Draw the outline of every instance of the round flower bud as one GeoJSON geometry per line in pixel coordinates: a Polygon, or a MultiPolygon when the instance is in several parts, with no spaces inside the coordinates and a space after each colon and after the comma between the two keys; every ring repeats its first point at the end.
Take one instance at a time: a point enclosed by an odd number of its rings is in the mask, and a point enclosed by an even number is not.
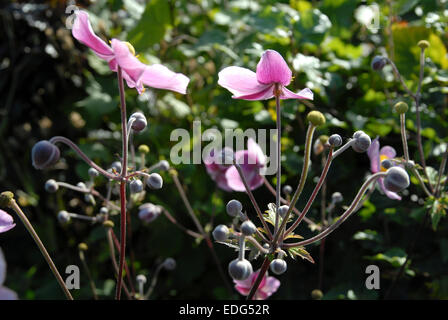
{"type": "Polygon", "coordinates": [[[232,261],[231,261],[228,267],[228,271],[233,280],[245,280],[252,274],[253,270],[251,263],[248,260],[244,259],[236,259],[232,261]]]}
{"type": "Polygon", "coordinates": [[[54,179],[50,179],[46,181],[45,186],[45,190],[50,193],[53,193],[57,191],[59,187],[57,183],[54,179]]]}
{"type": "Polygon", "coordinates": [[[107,220],[103,222],[103,226],[107,227],[108,228],[113,228],[114,226],[114,222],[110,220],[107,220]]]}
{"type": "Polygon", "coordinates": [[[99,177],[99,172],[94,168],[90,167],[92,168],[89,168],[88,173],[89,176],[93,178],[97,177],[98,175],[99,177]]]}
{"type": "Polygon", "coordinates": [[[101,223],[105,222],[106,218],[106,215],[99,213],[95,216],[95,221],[99,223],[101,223]]]}
{"type": "Polygon", "coordinates": [[[399,114],[403,114],[407,112],[409,108],[407,103],[400,101],[401,102],[397,102],[394,106],[395,111],[399,114]]]}
{"type": "Polygon", "coordinates": [[[401,191],[409,186],[410,183],[409,176],[406,171],[402,168],[397,166],[395,166],[390,168],[386,171],[387,175],[384,180],[384,185],[386,189],[393,192],[397,192],[401,191]]]}
{"type": "Polygon", "coordinates": [[[334,134],[330,136],[328,140],[328,143],[334,147],[338,147],[342,145],[342,139],[340,135],[338,134],[334,134]]]}
{"type": "Polygon", "coordinates": [[[170,270],[170,271],[175,269],[176,267],[176,261],[172,258],[166,258],[164,262],[163,261],[163,265],[166,270],[170,270]]]}
{"type": "Polygon", "coordinates": [[[323,294],[321,290],[317,289],[316,289],[312,291],[311,294],[312,299],[316,300],[320,300],[323,296],[323,294]]]}
{"type": "Polygon", "coordinates": [[[428,41],[426,40],[421,40],[418,42],[418,46],[423,49],[425,49],[429,47],[430,45],[428,41]]]}
{"type": "Polygon", "coordinates": [[[371,142],[371,140],[369,136],[362,131],[358,131],[354,133],[353,137],[355,141],[352,145],[353,150],[360,153],[366,152],[370,146],[371,142]]]}
{"type": "Polygon", "coordinates": [[[44,169],[49,167],[54,164],[59,160],[60,156],[60,152],[58,147],[46,140],[41,140],[33,146],[32,151],[32,165],[37,169],[44,169]]]}
{"type": "Polygon", "coordinates": [[[146,276],[142,275],[144,274],[139,274],[138,276],[137,274],[136,280],[138,283],[142,283],[143,284],[147,283],[147,279],[146,276]]]}
{"type": "Polygon", "coordinates": [[[256,232],[256,226],[249,220],[245,220],[241,225],[241,232],[246,236],[250,236],[256,232]]]}
{"type": "Polygon", "coordinates": [[[163,180],[161,176],[157,173],[154,173],[150,174],[147,180],[147,185],[152,189],[161,189],[163,185],[163,180]]]}
{"type": "Polygon", "coordinates": [[[64,224],[68,223],[71,219],[70,215],[67,211],[63,210],[61,211],[59,211],[57,217],[58,221],[62,224],[64,224]]]}
{"type": "Polygon", "coordinates": [[[282,190],[285,195],[289,195],[292,194],[293,190],[291,186],[289,185],[284,185],[282,189],[282,190]]]}
{"type": "Polygon", "coordinates": [[[314,110],[309,113],[308,112],[307,119],[313,126],[320,126],[324,124],[325,124],[326,120],[324,115],[321,112],[317,111],[314,110]]]}
{"type": "Polygon", "coordinates": [[[101,215],[102,214],[107,214],[109,210],[108,209],[107,207],[101,207],[99,211],[101,215]]]}
{"type": "Polygon", "coordinates": [[[232,217],[236,217],[242,210],[242,203],[235,199],[233,199],[229,201],[226,206],[226,213],[232,217]]]}
{"type": "Polygon", "coordinates": [[[213,236],[216,241],[226,241],[229,235],[229,230],[227,226],[221,224],[221,225],[216,226],[213,232],[212,233],[213,236]]]}
{"type": "Polygon", "coordinates": [[[131,126],[131,127],[134,131],[139,132],[146,128],[147,124],[147,122],[146,118],[143,113],[139,112],[135,112],[137,113],[133,113],[130,117],[130,120],[134,120],[131,126]]]}
{"type": "Polygon", "coordinates": [[[272,260],[270,264],[270,268],[273,273],[279,275],[284,273],[287,269],[287,264],[285,260],[276,258],[278,259],[276,259],[272,260]]]}
{"type": "Polygon", "coordinates": [[[382,161],[380,165],[381,165],[381,167],[387,170],[388,169],[394,166],[393,160],[392,162],[390,159],[386,159],[382,161]]]}
{"type": "Polygon", "coordinates": [[[170,169],[170,165],[168,161],[166,160],[163,160],[159,161],[159,166],[160,170],[164,171],[168,171],[170,169]]]}
{"type": "Polygon", "coordinates": [[[77,187],[83,189],[87,189],[87,188],[86,184],[82,182],[78,182],[77,185],[77,187]]]}
{"type": "Polygon", "coordinates": [[[371,68],[376,71],[378,71],[382,70],[387,63],[387,59],[385,57],[377,55],[372,60],[371,64],[371,68]]]}
{"type": "Polygon", "coordinates": [[[141,154],[142,153],[146,154],[149,153],[150,149],[148,146],[143,144],[144,145],[140,145],[138,148],[138,150],[141,154]]]}
{"type": "Polygon", "coordinates": [[[121,172],[122,168],[121,162],[117,161],[116,161],[112,163],[111,168],[118,172],[121,172]]]}
{"type": "Polygon", "coordinates": [[[87,251],[88,249],[88,245],[85,243],[79,243],[78,248],[80,251],[87,251]]]}
{"type": "Polygon", "coordinates": [[[145,203],[139,207],[139,211],[138,215],[140,219],[147,223],[149,223],[155,220],[162,212],[162,208],[151,203],[145,203]]]}
{"type": "Polygon", "coordinates": [[[279,214],[282,218],[286,218],[285,217],[289,209],[289,206],[285,205],[281,205],[283,206],[280,206],[278,210],[279,214]]]}
{"type": "Polygon", "coordinates": [[[143,184],[141,180],[136,179],[136,180],[131,181],[129,185],[130,189],[130,192],[135,194],[136,193],[140,193],[143,189],[143,184]]]}
{"type": "Polygon", "coordinates": [[[341,193],[339,192],[334,192],[331,197],[333,203],[338,203],[343,201],[343,197],[341,193]]]}

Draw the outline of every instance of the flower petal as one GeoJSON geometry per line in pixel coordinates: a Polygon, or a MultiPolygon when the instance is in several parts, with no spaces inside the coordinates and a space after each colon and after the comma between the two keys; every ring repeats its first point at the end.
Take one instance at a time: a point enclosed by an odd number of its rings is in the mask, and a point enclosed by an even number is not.
{"type": "Polygon", "coordinates": [[[0,210],[0,233],[6,232],[15,227],[15,225],[13,221],[13,217],[4,211],[2,210],[0,210]]]}
{"type": "Polygon", "coordinates": [[[280,99],[302,99],[313,100],[313,92],[308,88],[306,88],[297,93],[297,94],[285,88],[282,88],[282,93],[280,97],[280,99]]]}
{"type": "MultiPolygon", "coordinates": [[[[256,164],[263,165],[266,163],[266,157],[261,148],[252,138],[249,138],[248,141],[248,150],[249,154],[253,155],[256,160],[256,162],[252,164],[256,164]]],[[[253,157],[249,157],[250,160],[253,157]]]]}
{"type": "Polygon", "coordinates": [[[389,146],[383,146],[379,152],[380,155],[384,155],[391,159],[395,158],[396,154],[396,150],[393,147],[389,146]]]}
{"type": "Polygon", "coordinates": [[[265,100],[274,97],[274,85],[267,85],[267,87],[261,91],[253,94],[244,95],[240,96],[233,96],[233,98],[238,99],[249,100],[253,101],[254,100],[265,100]]]}
{"type": "Polygon", "coordinates": [[[380,188],[388,198],[395,200],[400,200],[402,199],[397,193],[387,190],[384,185],[384,178],[380,178],[378,179],[378,183],[380,187],[380,188]]]}
{"type": "Polygon", "coordinates": [[[238,98],[240,96],[250,95],[258,93],[265,90],[269,85],[259,83],[257,79],[256,73],[248,69],[240,67],[233,66],[222,69],[218,74],[218,84],[223,87],[227,89],[234,94],[234,98],[238,98]]]}
{"type": "Polygon", "coordinates": [[[190,79],[181,73],[176,73],[170,70],[166,67],[160,64],[152,64],[154,65],[147,66],[143,74],[141,79],[142,83],[154,88],[164,89],[174,91],[182,94],[186,94],[186,90],[190,79]]]}
{"type": "Polygon", "coordinates": [[[371,143],[367,151],[368,156],[370,160],[370,165],[372,174],[380,171],[380,154],[379,150],[380,146],[379,142],[379,138],[377,136],[371,143]]]}
{"type": "Polygon", "coordinates": [[[134,83],[130,83],[135,86],[135,85],[140,79],[146,67],[146,65],[141,62],[133,55],[129,49],[128,45],[124,42],[117,39],[112,39],[111,43],[113,51],[114,51],[117,64],[122,68],[128,79],[134,83]]]}
{"type": "Polygon", "coordinates": [[[90,23],[88,13],[84,11],[79,10],[75,11],[76,17],[74,24],[73,23],[72,33],[75,38],[82,43],[92,49],[97,56],[109,62],[111,60],[114,58],[114,53],[111,47],[94,33],[90,23]]]}
{"type": "Polygon", "coordinates": [[[286,87],[291,82],[292,76],[292,72],[283,58],[279,53],[273,50],[266,50],[263,54],[258,64],[256,73],[258,81],[263,84],[270,84],[279,83],[286,87]]]}
{"type": "Polygon", "coordinates": [[[0,300],[18,300],[18,296],[17,293],[8,288],[4,287],[0,287],[0,300]]]}
{"type": "Polygon", "coordinates": [[[2,286],[5,280],[6,276],[6,263],[2,249],[0,247],[0,287],[2,286]]]}

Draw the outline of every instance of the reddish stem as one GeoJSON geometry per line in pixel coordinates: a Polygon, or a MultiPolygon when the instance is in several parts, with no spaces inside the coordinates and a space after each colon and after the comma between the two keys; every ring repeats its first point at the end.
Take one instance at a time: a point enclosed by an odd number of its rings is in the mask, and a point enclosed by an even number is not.
{"type": "Polygon", "coordinates": [[[268,269],[270,264],[270,260],[268,256],[266,256],[263,262],[262,266],[260,270],[257,278],[253,285],[247,298],[247,300],[252,300],[260,284],[268,269]]]}

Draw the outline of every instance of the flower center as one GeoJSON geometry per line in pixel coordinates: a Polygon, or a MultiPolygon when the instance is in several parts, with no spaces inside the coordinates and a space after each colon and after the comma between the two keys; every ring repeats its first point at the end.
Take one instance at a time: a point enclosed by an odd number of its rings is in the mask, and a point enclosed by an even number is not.
{"type": "Polygon", "coordinates": [[[389,157],[385,155],[380,155],[380,170],[381,172],[385,172],[388,170],[381,165],[381,164],[383,160],[385,160],[389,159],[389,157]]]}

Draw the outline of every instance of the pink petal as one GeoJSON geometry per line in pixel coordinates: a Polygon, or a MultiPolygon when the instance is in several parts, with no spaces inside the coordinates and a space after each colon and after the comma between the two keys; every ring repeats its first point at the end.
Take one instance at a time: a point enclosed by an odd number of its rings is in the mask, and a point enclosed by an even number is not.
{"type": "Polygon", "coordinates": [[[385,146],[383,147],[382,147],[379,153],[380,155],[384,155],[391,159],[395,158],[396,154],[396,150],[393,147],[389,146],[385,146]]]}
{"type": "Polygon", "coordinates": [[[8,288],[0,286],[0,300],[18,300],[18,296],[17,293],[8,288]]]}
{"type": "Polygon", "coordinates": [[[96,55],[102,59],[106,60],[108,62],[114,58],[114,53],[112,49],[100,38],[95,34],[91,26],[89,19],[88,13],[84,11],[79,10],[75,11],[76,17],[73,27],[72,32],[73,36],[79,41],[93,50],[96,55]]]}
{"type": "Polygon", "coordinates": [[[142,76],[142,82],[147,85],[154,88],[164,89],[174,91],[182,94],[186,94],[186,90],[189,82],[189,78],[184,75],[180,73],[176,73],[170,70],[166,67],[162,65],[158,64],[152,64],[154,65],[147,66],[142,76]]]}
{"type": "Polygon", "coordinates": [[[274,85],[268,85],[266,88],[259,92],[251,94],[239,96],[234,96],[232,97],[236,99],[251,100],[249,101],[258,100],[265,100],[274,97],[274,85]]]}
{"type": "Polygon", "coordinates": [[[256,162],[252,164],[257,164],[264,165],[266,162],[266,157],[261,148],[252,138],[249,138],[248,141],[248,148],[249,154],[251,154],[255,157],[256,161],[256,162]]]}
{"type": "Polygon", "coordinates": [[[367,151],[368,156],[370,160],[370,164],[371,170],[372,173],[376,173],[380,171],[380,154],[379,150],[380,146],[379,142],[379,138],[377,136],[372,142],[367,151]]]}
{"type": "MultiPolygon", "coordinates": [[[[264,180],[263,176],[259,175],[259,168],[253,164],[251,168],[247,169],[242,166],[243,172],[245,178],[248,183],[250,190],[254,190],[263,184],[264,180]]],[[[241,192],[245,192],[246,190],[244,184],[239,175],[238,171],[234,165],[226,171],[225,176],[226,177],[228,186],[234,191],[241,192]]]]}
{"type": "Polygon", "coordinates": [[[14,220],[13,222],[13,217],[4,211],[2,210],[0,210],[0,233],[2,233],[10,230],[15,227],[14,220]]]}
{"type": "Polygon", "coordinates": [[[266,50],[263,54],[258,64],[256,73],[258,81],[263,84],[270,84],[279,83],[286,87],[291,82],[292,76],[292,72],[283,58],[279,53],[273,50],[266,50]]]}
{"type": "Polygon", "coordinates": [[[280,285],[281,284],[279,280],[274,277],[270,276],[268,276],[265,285],[262,289],[268,296],[268,297],[277,291],[280,285]]]}
{"type": "Polygon", "coordinates": [[[378,183],[380,187],[380,188],[385,194],[388,198],[395,200],[400,200],[402,199],[397,193],[387,190],[384,185],[384,178],[380,178],[378,179],[378,183]]]}
{"type": "Polygon", "coordinates": [[[114,51],[117,64],[122,68],[124,77],[130,86],[134,88],[139,81],[146,67],[146,65],[139,61],[131,52],[125,42],[121,41],[117,39],[112,39],[111,43],[113,51],[114,51]]]}
{"type": "Polygon", "coordinates": [[[298,93],[297,94],[285,88],[282,88],[282,93],[280,97],[280,99],[304,99],[313,100],[313,92],[308,88],[306,88],[302,90],[298,93]]]}
{"type": "Polygon", "coordinates": [[[271,85],[262,84],[258,82],[256,74],[249,69],[233,66],[222,69],[218,74],[218,84],[223,87],[229,90],[233,94],[234,94],[233,98],[238,98],[241,96],[251,95],[256,94],[263,91],[271,85]]]}
{"type": "Polygon", "coordinates": [[[3,252],[2,251],[0,247],[0,287],[2,286],[5,280],[6,276],[6,263],[3,252]]]}

